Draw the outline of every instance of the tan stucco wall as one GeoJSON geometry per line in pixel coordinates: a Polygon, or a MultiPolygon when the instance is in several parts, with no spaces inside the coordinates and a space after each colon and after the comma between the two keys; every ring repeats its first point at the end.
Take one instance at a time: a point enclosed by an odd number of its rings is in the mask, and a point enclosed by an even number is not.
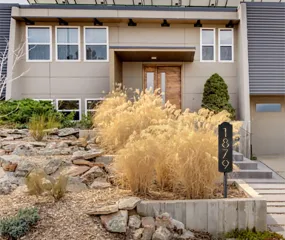
{"type": "MultiPolygon", "coordinates": [[[[224,28],[224,25],[203,25],[203,27],[216,28],[216,62],[200,62],[200,28],[195,28],[192,26],[181,24],[179,25],[175,25],[170,28],[162,28],[159,26],[149,25],[145,25],[140,28],[119,28],[120,45],[130,45],[136,46],[140,45],[147,46],[192,46],[196,47],[194,62],[186,63],[171,63],[174,64],[180,64],[182,67],[182,108],[190,108],[191,111],[195,111],[201,107],[202,95],[205,82],[212,74],[217,73],[221,75],[227,83],[232,104],[238,111],[238,91],[237,68],[238,51],[237,50],[237,33],[235,29],[234,34],[235,49],[234,54],[235,61],[232,63],[222,63],[218,62],[218,28],[224,28]]],[[[138,62],[134,63],[130,62],[123,62],[123,84],[127,87],[137,88],[142,89],[142,84],[143,64],[152,64],[145,62],[138,62]]],[[[162,64],[172,64],[160,62],[162,64]]]]}
{"type": "MultiPolygon", "coordinates": [[[[162,28],[159,23],[145,24],[141,23],[136,27],[129,27],[124,23],[111,23],[106,25],[109,27],[109,46],[157,46],[196,47],[194,62],[190,63],[181,63],[182,67],[182,108],[189,108],[194,111],[200,109],[204,83],[213,73],[217,73],[221,75],[228,85],[231,101],[234,107],[238,109],[238,84],[237,73],[238,45],[237,30],[234,31],[235,39],[234,63],[218,63],[218,28],[224,28],[224,25],[208,25],[204,24],[203,27],[216,28],[216,62],[204,63],[200,61],[200,28],[194,28],[192,24],[172,24],[170,28],[162,28]]],[[[24,58],[17,66],[16,71],[20,73],[26,69],[30,69],[28,73],[19,80],[20,90],[10,92],[12,98],[22,98],[26,97],[33,98],[81,98],[83,103],[85,98],[92,98],[101,97],[110,90],[110,68],[109,63],[105,63],[83,62],[83,26],[93,26],[92,23],[70,23],[69,26],[80,26],[81,42],[81,62],[55,62],[55,26],[59,24],[52,22],[38,23],[37,21],[36,25],[52,26],[52,62],[39,63],[31,62],[27,62],[24,58]]],[[[123,84],[127,87],[138,88],[142,89],[142,62],[133,63],[123,62],[122,69],[123,84]]],[[[16,29],[18,41],[25,42],[25,34],[26,26],[22,21],[16,29]]],[[[114,73],[114,75],[120,76],[120,73],[114,73]]]]}
{"type": "Polygon", "coordinates": [[[284,155],[285,153],[285,100],[285,96],[251,96],[250,100],[251,102],[251,114],[252,138],[253,154],[258,155],[284,155]],[[256,103],[281,103],[282,107],[282,112],[256,112],[256,103]]]}

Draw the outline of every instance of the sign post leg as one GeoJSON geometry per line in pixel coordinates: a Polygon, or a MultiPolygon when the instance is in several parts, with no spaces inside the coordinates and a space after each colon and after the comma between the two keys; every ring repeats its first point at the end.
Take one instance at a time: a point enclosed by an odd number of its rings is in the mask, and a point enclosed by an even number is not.
{"type": "Polygon", "coordinates": [[[227,198],[227,174],[228,173],[224,172],[224,198],[227,198]]]}

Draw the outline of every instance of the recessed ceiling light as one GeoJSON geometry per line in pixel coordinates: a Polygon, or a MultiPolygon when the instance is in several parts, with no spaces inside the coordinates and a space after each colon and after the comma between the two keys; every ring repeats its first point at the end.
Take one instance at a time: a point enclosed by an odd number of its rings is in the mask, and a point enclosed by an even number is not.
{"type": "Polygon", "coordinates": [[[151,57],[152,60],[156,60],[157,58],[158,57],[155,56],[151,57]]]}

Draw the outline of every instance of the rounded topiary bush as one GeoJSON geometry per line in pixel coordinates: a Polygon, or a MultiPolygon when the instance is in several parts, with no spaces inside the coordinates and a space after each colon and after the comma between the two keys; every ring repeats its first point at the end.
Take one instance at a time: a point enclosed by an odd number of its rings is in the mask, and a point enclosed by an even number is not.
{"type": "Polygon", "coordinates": [[[228,111],[231,115],[230,117],[235,120],[235,110],[229,102],[230,96],[229,98],[228,87],[224,80],[221,76],[216,73],[215,73],[207,80],[204,86],[204,89],[202,103],[202,107],[210,110],[215,112],[216,113],[220,112],[224,110],[228,111]]]}

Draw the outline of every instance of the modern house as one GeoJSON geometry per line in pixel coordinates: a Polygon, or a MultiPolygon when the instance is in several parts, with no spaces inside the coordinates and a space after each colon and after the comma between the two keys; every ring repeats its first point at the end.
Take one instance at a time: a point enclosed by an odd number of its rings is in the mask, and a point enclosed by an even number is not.
{"type": "MultiPolygon", "coordinates": [[[[8,80],[26,71],[25,75],[7,85],[6,99],[17,99],[26,98],[54,100],[59,111],[77,111],[76,119],[80,119],[81,114],[92,110],[92,104],[103,98],[106,93],[113,89],[116,83],[120,83],[128,88],[139,89],[160,87],[165,93],[164,100],[168,100],[183,109],[188,108],[194,111],[200,108],[205,81],[214,73],[221,75],[227,83],[231,102],[237,112],[238,119],[244,121],[245,132],[252,133],[252,147],[254,154],[285,154],[285,0],[242,1],[238,0],[67,0],[30,0],[30,4],[12,6],[0,5],[0,13],[5,12],[5,28],[10,25],[9,38],[10,50],[7,72],[8,80]],[[26,55],[13,67],[13,51],[25,44],[26,55]]],[[[0,33],[2,34],[2,23],[0,33]]]]}

